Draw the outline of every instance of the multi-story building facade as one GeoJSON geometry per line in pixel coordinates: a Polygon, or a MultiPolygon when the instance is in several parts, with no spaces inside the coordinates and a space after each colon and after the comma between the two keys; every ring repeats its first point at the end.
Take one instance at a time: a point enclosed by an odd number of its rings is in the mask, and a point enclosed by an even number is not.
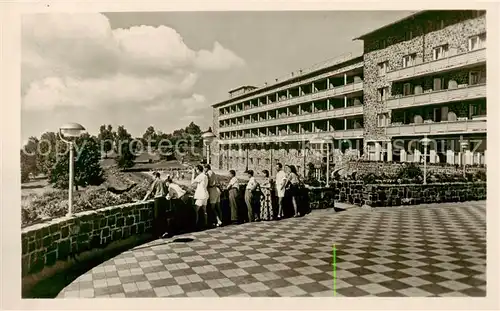
{"type": "Polygon", "coordinates": [[[428,161],[455,164],[485,163],[486,151],[486,19],[484,11],[421,11],[400,21],[373,31],[358,38],[364,41],[364,113],[365,127],[364,138],[369,159],[391,161],[422,161],[423,145],[418,141],[425,136],[432,140],[429,146],[428,161]],[[463,143],[468,143],[466,150],[463,143]]]}
{"type": "Polygon", "coordinates": [[[420,141],[424,136],[430,139],[428,162],[442,162],[457,164],[485,163],[486,151],[486,25],[485,11],[421,11],[402,20],[375,30],[356,39],[365,41],[363,56],[344,58],[327,62],[307,72],[292,73],[289,77],[261,87],[246,86],[230,91],[230,98],[213,105],[214,119],[213,130],[218,138],[212,147],[211,163],[220,169],[271,169],[275,162],[289,163],[303,168],[310,162],[325,161],[324,153],[311,152],[311,143],[325,138],[333,139],[332,162],[347,154],[365,157],[372,160],[399,161],[421,161],[422,145],[420,141]],[[466,148],[462,141],[469,142],[466,148]]]}
{"type": "Polygon", "coordinates": [[[214,120],[213,131],[218,137],[212,159],[212,164],[221,169],[234,169],[241,170],[247,168],[272,170],[273,163],[278,162],[293,164],[303,169],[307,163],[318,160],[318,155],[305,148],[311,140],[330,135],[337,140],[341,139],[346,147],[358,154],[363,150],[363,58],[359,57],[344,57],[326,62],[313,69],[292,74],[288,77],[273,84],[257,88],[248,86],[231,91],[229,99],[214,105],[214,120]]]}

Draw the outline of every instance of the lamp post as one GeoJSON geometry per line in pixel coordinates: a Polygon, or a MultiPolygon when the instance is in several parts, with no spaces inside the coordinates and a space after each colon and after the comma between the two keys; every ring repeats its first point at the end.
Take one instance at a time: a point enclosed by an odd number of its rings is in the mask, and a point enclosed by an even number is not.
{"type": "Polygon", "coordinates": [[[68,144],[69,150],[69,188],[68,207],[67,217],[72,216],[73,194],[74,172],[74,146],[73,141],[64,139],[64,136],[69,137],[74,139],[80,136],[85,130],[83,126],[77,123],[67,123],[60,127],[58,132],[60,139],[64,142],[68,144]]]}
{"type": "Polygon", "coordinates": [[[323,140],[326,144],[326,153],[327,157],[326,172],[326,186],[329,187],[330,171],[330,144],[333,143],[334,138],[331,136],[325,136],[323,139],[323,140]]]}
{"type": "Polygon", "coordinates": [[[466,176],[466,159],[465,152],[469,145],[467,141],[461,141],[460,146],[461,146],[463,166],[463,173],[464,179],[466,176]]]}
{"type": "Polygon", "coordinates": [[[427,148],[431,140],[426,137],[420,140],[420,141],[424,147],[424,173],[423,171],[424,176],[423,183],[424,185],[427,184],[427,178],[426,180],[427,174],[427,148]]]}
{"type": "Polygon", "coordinates": [[[209,164],[210,164],[211,150],[211,144],[216,137],[214,133],[212,131],[210,127],[206,132],[202,134],[202,138],[206,149],[207,158],[206,163],[209,164]]]}

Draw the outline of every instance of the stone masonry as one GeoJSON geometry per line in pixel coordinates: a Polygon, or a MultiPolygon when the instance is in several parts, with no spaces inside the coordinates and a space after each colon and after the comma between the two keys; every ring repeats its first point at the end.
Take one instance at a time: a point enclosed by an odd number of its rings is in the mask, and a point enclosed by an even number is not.
{"type": "MultiPolygon", "coordinates": [[[[409,40],[405,40],[394,44],[392,42],[399,41],[401,36],[405,36],[405,30],[413,29],[414,35],[418,34],[413,25],[402,24],[398,26],[400,30],[397,35],[389,34],[380,34],[380,38],[387,40],[387,48],[376,48],[379,43],[379,39],[375,38],[369,38],[365,39],[364,69],[364,116],[365,140],[372,140],[385,141],[389,139],[384,132],[384,128],[377,128],[377,115],[385,111],[384,106],[384,102],[378,100],[378,89],[388,87],[391,95],[391,83],[383,76],[378,76],[378,64],[384,62],[388,61],[388,71],[394,71],[402,68],[403,64],[402,62],[403,56],[416,53],[416,57],[424,62],[432,60],[433,48],[444,44],[448,44],[450,49],[457,49],[458,53],[466,52],[468,48],[468,40],[470,36],[482,34],[486,32],[486,18],[484,14],[479,17],[471,19],[447,26],[440,30],[433,31],[416,36],[409,40]]],[[[394,32],[393,27],[390,31],[394,32]]]]}
{"type": "Polygon", "coordinates": [[[110,207],[92,211],[83,212],[73,217],[56,219],[52,221],[28,227],[22,230],[22,273],[23,277],[34,274],[41,271],[46,267],[54,266],[59,261],[65,262],[84,252],[96,249],[102,249],[113,242],[149,232],[153,215],[152,202],[140,202],[110,207]]]}
{"type": "Polygon", "coordinates": [[[475,200],[486,200],[486,182],[465,183],[459,182],[454,183],[441,183],[422,185],[424,184],[403,184],[399,185],[389,184],[382,184],[364,185],[363,199],[365,206],[376,207],[396,206],[405,205],[413,205],[427,203],[460,202],[475,200]]]}

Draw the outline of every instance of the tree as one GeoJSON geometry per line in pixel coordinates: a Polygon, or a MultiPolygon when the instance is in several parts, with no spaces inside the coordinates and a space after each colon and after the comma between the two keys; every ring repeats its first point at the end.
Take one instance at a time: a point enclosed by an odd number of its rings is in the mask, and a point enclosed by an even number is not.
{"type": "Polygon", "coordinates": [[[191,135],[197,136],[201,136],[202,132],[201,133],[201,128],[193,122],[192,122],[186,127],[185,132],[186,134],[191,135]]]}
{"type": "Polygon", "coordinates": [[[47,132],[42,134],[38,143],[38,151],[36,155],[37,169],[42,173],[46,175],[50,175],[52,169],[57,161],[58,151],[61,151],[62,146],[66,147],[66,144],[62,142],[57,134],[53,132],[47,132]]]}
{"type": "MultiPolygon", "coordinates": [[[[79,186],[98,185],[103,182],[103,173],[100,161],[101,157],[100,150],[100,145],[97,137],[84,134],[75,140],[74,178],[74,182],[77,187],[79,186]]],[[[67,188],[69,180],[69,152],[66,152],[58,159],[50,173],[50,181],[56,188],[67,188]]]]}
{"type": "Polygon", "coordinates": [[[153,126],[149,126],[144,134],[143,133],[142,141],[144,145],[152,148],[157,148],[158,141],[158,135],[155,130],[153,126]]]}
{"type": "Polygon", "coordinates": [[[98,139],[102,146],[103,150],[105,153],[105,158],[109,157],[108,156],[108,152],[112,150],[113,148],[114,135],[112,130],[112,126],[110,125],[101,125],[98,137],[98,139]]]}
{"type": "Polygon", "coordinates": [[[117,130],[115,144],[115,151],[118,156],[115,159],[118,166],[122,168],[128,168],[134,166],[134,161],[136,157],[135,150],[132,150],[131,142],[133,141],[132,137],[123,126],[119,126],[117,130]]]}
{"type": "Polygon", "coordinates": [[[35,137],[30,137],[26,145],[22,149],[20,154],[21,160],[21,182],[25,182],[29,180],[29,175],[31,174],[35,176],[39,174],[39,171],[37,163],[37,157],[39,140],[35,137]]]}

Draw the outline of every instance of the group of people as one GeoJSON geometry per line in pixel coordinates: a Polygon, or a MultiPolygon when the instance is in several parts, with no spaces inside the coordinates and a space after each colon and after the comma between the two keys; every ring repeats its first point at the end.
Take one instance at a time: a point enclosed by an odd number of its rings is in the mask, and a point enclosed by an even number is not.
{"type": "MultiPolygon", "coordinates": [[[[302,197],[300,189],[303,185],[296,170],[295,166],[291,165],[284,166],[280,163],[276,163],[276,176],[275,180],[271,179],[269,170],[262,170],[264,177],[262,181],[258,182],[254,175],[254,170],[247,170],[245,173],[248,179],[244,194],[244,198],[248,214],[247,221],[275,220],[279,220],[285,216],[284,212],[285,198],[289,198],[293,207],[294,217],[300,216],[299,203],[302,197]],[[275,202],[274,198],[278,199],[275,202]]],[[[231,169],[230,173],[232,178],[227,187],[229,191],[229,203],[232,217],[236,214],[237,206],[237,199],[239,186],[234,186],[237,182],[235,171],[231,169]]],[[[233,222],[239,220],[232,218],[233,222]]]]}
{"type": "MultiPolygon", "coordinates": [[[[221,184],[209,164],[195,166],[192,170],[191,179],[191,184],[195,189],[193,197],[194,201],[194,225],[198,228],[209,225],[218,227],[223,225],[223,217],[221,205],[221,194],[227,195],[231,223],[238,223],[282,219],[285,215],[285,208],[287,204],[293,207],[293,216],[297,217],[306,212],[300,209],[302,197],[301,190],[303,186],[296,169],[292,164],[284,166],[280,163],[276,163],[276,169],[277,173],[273,181],[268,170],[262,170],[264,178],[258,182],[252,169],[245,172],[248,179],[246,186],[242,188],[234,170],[230,170],[230,181],[225,185],[221,184]],[[244,213],[239,212],[239,206],[243,198],[245,203],[244,213]],[[209,223],[209,212],[212,216],[209,223]]],[[[185,208],[191,198],[178,184],[174,183],[170,175],[163,181],[159,172],[154,172],[155,179],[150,189],[144,198],[144,201],[153,194],[154,200],[154,218],[153,227],[156,237],[169,237],[177,230],[173,229],[174,224],[169,224],[166,216],[167,208],[167,200],[177,200],[177,210],[185,208]]]]}

